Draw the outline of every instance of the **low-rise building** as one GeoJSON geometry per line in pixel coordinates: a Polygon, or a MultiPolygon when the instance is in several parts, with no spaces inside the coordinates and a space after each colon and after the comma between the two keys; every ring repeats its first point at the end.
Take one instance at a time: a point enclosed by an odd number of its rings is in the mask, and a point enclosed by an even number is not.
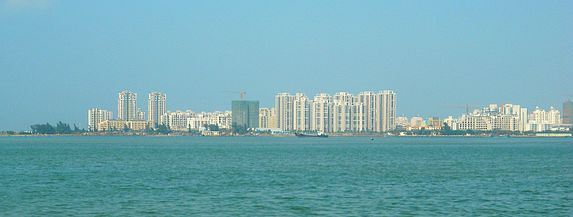
{"type": "Polygon", "coordinates": [[[105,120],[107,121],[100,122],[98,125],[98,131],[120,131],[126,129],[137,131],[146,130],[148,126],[148,122],[144,120],[134,120],[130,121],[120,120],[105,120]]]}

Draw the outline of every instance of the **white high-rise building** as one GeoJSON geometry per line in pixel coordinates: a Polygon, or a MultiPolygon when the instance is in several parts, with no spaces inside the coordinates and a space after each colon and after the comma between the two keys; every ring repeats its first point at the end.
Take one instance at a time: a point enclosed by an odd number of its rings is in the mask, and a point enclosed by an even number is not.
{"type": "Polygon", "coordinates": [[[276,95],[275,99],[277,127],[287,131],[295,130],[300,131],[339,132],[384,132],[396,129],[396,94],[392,91],[387,90],[380,92],[362,92],[356,97],[349,93],[345,92],[341,92],[337,93],[333,96],[323,93],[316,95],[313,100],[309,100],[304,94],[298,93],[294,96],[287,93],[280,93],[276,95]]]}
{"type": "Polygon", "coordinates": [[[364,111],[364,123],[363,130],[371,132],[385,132],[390,130],[394,130],[396,127],[395,121],[396,117],[396,94],[390,90],[386,90],[381,92],[372,92],[370,91],[362,92],[357,96],[356,101],[362,104],[364,111]]]}
{"type": "Polygon", "coordinates": [[[518,130],[521,132],[531,131],[529,124],[528,126],[529,119],[528,110],[527,108],[520,108],[519,113],[518,120],[519,118],[518,130]]]}
{"type": "Polygon", "coordinates": [[[365,127],[365,113],[364,104],[360,102],[359,102],[357,97],[353,97],[352,114],[351,118],[352,122],[351,130],[354,132],[364,132],[366,128],[365,127]]]}
{"type": "Polygon", "coordinates": [[[331,109],[332,97],[325,93],[321,93],[316,95],[311,103],[310,110],[310,115],[311,119],[310,128],[312,131],[323,132],[332,132],[331,123],[331,109]]]}
{"type": "Polygon", "coordinates": [[[298,131],[306,131],[310,130],[310,106],[311,102],[308,98],[308,97],[301,93],[296,93],[293,99],[293,130],[298,131]]]}
{"type": "Polygon", "coordinates": [[[118,95],[118,120],[123,120],[128,121],[133,120],[137,120],[139,119],[137,111],[137,94],[132,92],[126,91],[121,91],[118,95]]]}
{"type": "Polygon", "coordinates": [[[161,117],[167,112],[166,107],[166,94],[158,92],[151,92],[148,96],[148,120],[150,124],[150,126],[154,127],[160,124],[163,124],[161,117]]]}
{"type": "Polygon", "coordinates": [[[137,108],[136,113],[136,120],[140,120],[141,122],[141,120],[145,121],[145,113],[141,108],[137,108]]]}
{"type": "Polygon", "coordinates": [[[365,91],[358,94],[356,101],[361,104],[362,104],[363,108],[363,127],[360,131],[372,132],[376,131],[377,115],[376,116],[377,106],[378,108],[376,101],[377,97],[375,96],[378,95],[374,92],[369,91],[365,91]]]}
{"type": "Polygon", "coordinates": [[[396,121],[396,94],[392,91],[386,90],[378,94],[377,99],[379,107],[377,110],[378,115],[376,120],[380,122],[376,124],[376,132],[385,132],[396,129],[395,119],[396,121]]]}
{"type": "Polygon", "coordinates": [[[104,121],[111,120],[112,118],[112,113],[111,111],[95,108],[93,108],[88,110],[88,130],[91,131],[97,131],[98,127],[98,124],[104,121]]]}
{"type": "Polygon", "coordinates": [[[346,132],[353,131],[353,117],[355,114],[355,108],[353,104],[354,97],[350,93],[344,92],[339,92],[334,95],[332,105],[331,111],[331,115],[332,131],[335,132],[346,132]]]}
{"type": "Polygon", "coordinates": [[[287,93],[280,93],[275,96],[275,106],[277,127],[285,131],[289,131],[294,130],[294,97],[287,93]]]}

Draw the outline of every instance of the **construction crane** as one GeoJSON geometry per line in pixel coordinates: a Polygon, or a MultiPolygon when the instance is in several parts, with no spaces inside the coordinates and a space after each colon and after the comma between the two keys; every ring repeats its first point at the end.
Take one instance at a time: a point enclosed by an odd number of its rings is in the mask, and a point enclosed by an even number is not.
{"type": "Polygon", "coordinates": [[[243,100],[245,99],[247,93],[243,90],[239,91],[222,91],[225,93],[239,94],[240,95],[240,99],[243,100]]]}
{"type": "Polygon", "coordinates": [[[240,99],[243,100],[244,100],[245,96],[246,96],[246,92],[243,90],[241,91],[240,92],[240,99]]]}
{"type": "Polygon", "coordinates": [[[463,109],[465,109],[465,114],[469,114],[471,109],[472,110],[478,108],[478,106],[468,105],[470,104],[464,104],[466,105],[461,105],[447,106],[449,107],[463,109]]]}

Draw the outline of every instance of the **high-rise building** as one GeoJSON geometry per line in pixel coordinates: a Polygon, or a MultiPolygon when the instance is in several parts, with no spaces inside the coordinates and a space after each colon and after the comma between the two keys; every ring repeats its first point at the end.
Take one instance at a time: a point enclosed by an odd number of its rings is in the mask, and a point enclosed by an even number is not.
{"type": "Polygon", "coordinates": [[[111,111],[95,108],[88,110],[88,130],[91,131],[97,131],[98,129],[98,124],[104,121],[113,119],[112,118],[112,113],[111,111]]]}
{"type": "Polygon", "coordinates": [[[259,128],[259,101],[235,100],[232,103],[232,127],[243,127],[247,129],[254,128],[259,128]]]}
{"type": "Polygon", "coordinates": [[[528,109],[526,108],[520,108],[518,118],[519,120],[518,129],[521,132],[531,131],[528,123],[529,121],[528,109]]]}
{"type": "Polygon", "coordinates": [[[395,121],[396,117],[396,94],[392,91],[386,90],[378,94],[378,105],[380,106],[377,110],[378,116],[377,121],[379,121],[376,126],[376,132],[385,132],[396,129],[395,121]]]}
{"type": "Polygon", "coordinates": [[[384,132],[395,129],[396,107],[396,95],[393,91],[389,90],[383,91],[378,93],[369,91],[362,92],[357,96],[356,101],[362,105],[364,112],[363,119],[364,123],[363,128],[364,131],[377,132],[384,132]]]}
{"type": "Polygon", "coordinates": [[[339,92],[334,95],[332,104],[331,109],[331,114],[332,132],[344,132],[353,131],[353,118],[352,118],[355,114],[355,110],[353,104],[353,98],[352,94],[345,92],[339,92]]]}
{"type": "Polygon", "coordinates": [[[154,127],[160,124],[163,124],[161,118],[167,111],[166,108],[166,94],[158,92],[151,92],[148,96],[148,120],[150,124],[150,126],[154,127]]]}
{"type": "Polygon", "coordinates": [[[118,120],[124,120],[126,121],[135,120],[139,119],[137,111],[137,94],[132,92],[126,91],[121,91],[118,95],[118,120]]]}
{"type": "Polygon", "coordinates": [[[377,105],[376,101],[377,97],[376,98],[376,93],[370,91],[366,91],[358,94],[359,95],[355,98],[357,102],[362,105],[363,109],[363,125],[361,130],[359,131],[364,131],[371,132],[376,131],[376,126],[375,128],[376,120],[376,111],[377,105]]]}
{"type": "Polygon", "coordinates": [[[259,111],[259,128],[276,128],[275,112],[275,109],[273,108],[260,108],[259,111]]]}
{"type": "Polygon", "coordinates": [[[275,100],[277,123],[277,127],[287,131],[308,131],[306,130],[325,132],[384,132],[395,129],[396,125],[395,121],[396,115],[396,96],[394,92],[388,90],[380,92],[362,92],[356,97],[349,93],[345,92],[340,92],[332,96],[325,93],[318,94],[313,100],[309,100],[304,94],[298,93],[294,96],[287,93],[280,93],[276,95],[275,100]]]}
{"type": "Polygon", "coordinates": [[[281,129],[285,131],[289,131],[294,129],[294,97],[288,93],[280,93],[275,96],[275,104],[276,126],[281,129]]]}
{"type": "Polygon", "coordinates": [[[311,131],[324,132],[332,132],[331,123],[331,107],[332,97],[325,93],[321,93],[316,95],[313,100],[310,107],[311,112],[310,113],[311,120],[310,127],[311,131]]]}
{"type": "Polygon", "coordinates": [[[310,118],[310,105],[311,103],[307,96],[301,93],[296,93],[293,99],[293,130],[298,131],[308,131],[310,128],[311,123],[310,118]]]}
{"type": "Polygon", "coordinates": [[[565,102],[564,101],[562,110],[563,114],[563,118],[562,123],[565,124],[569,125],[573,125],[573,100],[570,100],[565,102]]]}

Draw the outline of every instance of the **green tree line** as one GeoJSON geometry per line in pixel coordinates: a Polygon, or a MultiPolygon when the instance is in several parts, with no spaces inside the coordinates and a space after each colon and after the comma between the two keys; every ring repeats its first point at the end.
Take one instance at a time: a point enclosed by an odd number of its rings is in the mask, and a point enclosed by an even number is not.
{"type": "Polygon", "coordinates": [[[86,130],[78,128],[74,123],[73,128],[68,124],[60,121],[55,125],[51,125],[50,123],[42,124],[35,124],[30,126],[31,130],[33,134],[69,134],[82,133],[86,130]]]}

